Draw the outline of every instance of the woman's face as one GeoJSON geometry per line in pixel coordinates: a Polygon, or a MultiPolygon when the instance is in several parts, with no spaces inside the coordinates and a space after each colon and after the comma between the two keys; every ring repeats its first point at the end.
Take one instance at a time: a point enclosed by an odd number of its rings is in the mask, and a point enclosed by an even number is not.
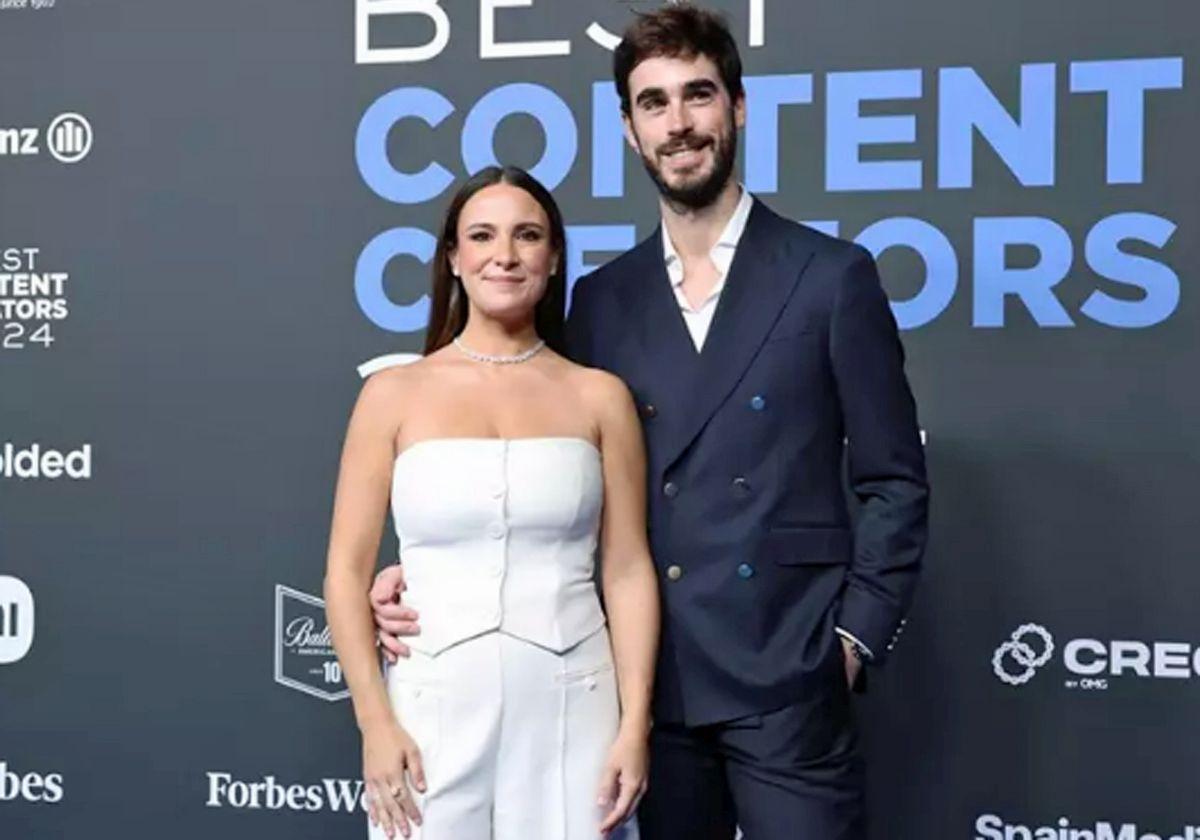
{"type": "Polygon", "coordinates": [[[452,270],[460,277],[472,305],[486,316],[508,321],[528,317],[544,295],[550,275],[556,270],[558,257],[551,244],[549,219],[539,203],[525,189],[501,183],[483,188],[470,198],[461,210],[457,227],[457,246],[449,255],[452,270]]]}

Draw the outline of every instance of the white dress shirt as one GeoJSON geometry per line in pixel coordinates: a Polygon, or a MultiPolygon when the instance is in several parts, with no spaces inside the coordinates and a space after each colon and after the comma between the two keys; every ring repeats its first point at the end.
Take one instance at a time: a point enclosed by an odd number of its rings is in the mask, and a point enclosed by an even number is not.
{"type": "MultiPolygon", "coordinates": [[[[664,222],[662,228],[664,257],[667,273],[684,321],[697,352],[702,350],[739,242],[744,232],[753,204],[753,199],[750,193],[742,187],[739,202],[721,234],[709,253],[709,257],[718,272],[718,280],[704,300],[694,308],[689,302],[683,290],[684,271],[682,261],[673,245],[664,222]]],[[[868,659],[872,657],[872,652],[850,632],[841,627],[836,627],[838,635],[856,645],[868,659]]]]}
{"type": "Polygon", "coordinates": [[[731,217],[709,254],[709,258],[718,271],[718,280],[706,298],[694,309],[688,301],[682,287],[684,278],[683,263],[673,245],[664,222],[662,237],[666,269],[684,320],[697,352],[701,350],[705,340],[740,239],[745,229],[754,200],[749,192],[742,187],[740,199],[731,217]]]}

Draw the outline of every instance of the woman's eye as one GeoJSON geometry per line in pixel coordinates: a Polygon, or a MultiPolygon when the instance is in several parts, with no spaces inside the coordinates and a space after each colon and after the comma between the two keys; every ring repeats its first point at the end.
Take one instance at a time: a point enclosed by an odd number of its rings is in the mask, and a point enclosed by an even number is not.
{"type": "Polygon", "coordinates": [[[478,242],[486,241],[490,236],[485,232],[480,231],[471,234],[469,238],[473,241],[478,242]]]}
{"type": "Polygon", "coordinates": [[[526,241],[533,242],[539,241],[542,238],[540,233],[536,231],[525,231],[519,234],[520,238],[526,241]]]}

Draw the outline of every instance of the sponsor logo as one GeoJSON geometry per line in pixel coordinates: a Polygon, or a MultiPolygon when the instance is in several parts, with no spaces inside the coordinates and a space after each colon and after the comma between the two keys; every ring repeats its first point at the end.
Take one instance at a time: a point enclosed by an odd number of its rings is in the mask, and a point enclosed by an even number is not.
{"type": "Polygon", "coordinates": [[[55,159],[66,164],[76,163],[84,159],[90,153],[93,143],[93,131],[89,121],[80,113],[68,112],[55,117],[44,131],[36,127],[10,127],[0,126],[0,157],[35,157],[42,154],[43,148],[55,159]]]}
{"type": "Polygon", "coordinates": [[[275,602],[274,679],[279,684],[327,701],[343,700],[349,696],[332,644],[322,599],[282,585],[276,585],[275,602]]]}
{"type": "Polygon", "coordinates": [[[1061,817],[1052,825],[1030,825],[1006,822],[1002,817],[994,814],[986,814],[978,817],[975,823],[975,840],[1200,840],[1200,826],[1187,826],[1170,834],[1147,831],[1135,823],[1118,823],[1103,821],[1078,825],[1065,817],[1061,817]]]}
{"type": "Polygon", "coordinates": [[[1028,682],[1038,670],[1049,661],[1054,649],[1053,638],[1043,626],[1031,623],[1022,625],[1012,633],[1009,639],[998,647],[993,655],[992,663],[994,672],[999,679],[1010,685],[1022,685],[1028,682]],[[1034,640],[1037,649],[1029,644],[1027,640],[1034,640]]]}
{"type": "MultiPolygon", "coordinates": [[[[1136,678],[1159,680],[1186,680],[1200,675],[1200,648],[1190,643],[1171,641],[1103,640],[1092,638],[1074,638],[1061,645],[1061,666],[1067,673],[1063,683],[1068,689],[1107,690],[1117,679],[1136,678]]],[[[1027,623],[1020,626],[994,652],[992,658],[993,671],[998,679],[1011,686],[1022,686],[1033,680],[1036,674],[1051,663],[1057,646],[1050,631],[1039,624],[1027,623]]]]}
{"type": "Polygon", "coordinates": [[[365,810],[364,797],[364,783],[360,780],[326,778],[315,784],[281,784],[274,775],[267,775],[256,781],[237,780],[229,772],[207,772],[207,807],[278,811],[326,811],[352,813],[357,810],[365,810]]]}
{"type": "Polygon", "coordinates": [[[54,8],[56,4],[56,0],[0,0],[0,12],[7,11],[30,10],[36,11],[45,9],[54,8]]]}
{"type": "Polygon", "coordinates": [[[34,638],[34,599],[31,591],[25,583],[16,577],[0,575],[0,665],[13,663],[22,659],[31,649],[34,638]]]}
{"type": "Polygon", "coordinates": [[[67,285],[70,278],[67,272],[45,270],[41,263],[41,250],[35,247],[0,248],[0,350],[20,350],[37,344],[47,350],[56,340],[53,329],[68,317],[67,285]]]}
{"type": "Polygon", "coordinates": [[[5,760],[0,759],[0,802],[11,802],[17,799],[33,803],[58,803],[64,798],[63,775],[58,773],[42,774],[35,772],[19,773],[11,769],[5,760]]]}
{"type": "Polygon", "coordinates": [[[65,453],[36,444],[20,449],[11,442],[6,442],[0,450],[0,478],[35,479],[56,479],[64,477],[76,480],[87,480],[92,478],[92,444],[83,444],[80,448],[65,453]]]}

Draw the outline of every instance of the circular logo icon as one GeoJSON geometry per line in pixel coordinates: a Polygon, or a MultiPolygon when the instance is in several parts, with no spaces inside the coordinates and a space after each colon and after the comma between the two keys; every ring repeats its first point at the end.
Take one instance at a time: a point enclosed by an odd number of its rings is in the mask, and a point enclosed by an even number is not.
{"type": "Polygon", "coordinates": [[[75,163],[86,157],[92,147],[93,133],[89,121],[78,113],[62,113],[51,122],[46,134],[46,144],[52,156],[64,163],[75,163]]]}
{"type": "Polygon", "coordinates": [[[1054,650],[1053,638],[1047,629],[1037,624],[1029,623],[1020,626],[1011,634],[1010,638],[997,648],[992,658],[993,671],[999,679],[1007,684],[1015,686],[1026,684],[1033,677],[1037,670],[1048,662],[1054,650]],[[1010,670],[1010,660],[1020,666],[1022,670],[1014,674],[1010,670]],[[1040,640],[1037,644],[1040,652],[1026,641],[1035,637],[1040,640]]]}

